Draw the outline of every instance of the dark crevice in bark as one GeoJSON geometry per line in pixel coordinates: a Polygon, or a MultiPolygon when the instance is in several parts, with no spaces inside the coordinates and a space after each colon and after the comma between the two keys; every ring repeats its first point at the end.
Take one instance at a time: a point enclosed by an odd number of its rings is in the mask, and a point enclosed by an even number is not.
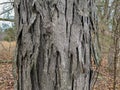
{"type": "MultiPolygon", "coordinates": [[[[19,82],[17,82],[17,90],[20,90],[19,82]]],[[[19,79],[18,78],[18,80],[19,80],[19,79]]]]}
{"type": "Polygon", "coordinates": [[[94,71],[90,69],[89,81],[89,90],[92,90],[90,88],[92,87],[90,86],[92,82],[91,83],[92,80],[93,72],[94,71]]]}
{"type": "Polygon", "coordinates": [[[69,54],[70,47],[71,37],[70,39],[72,30],[72,23],[70,26],[70,30],[69,41],[68,52],[69,54]]]}
{"type": "MultiPolygon", "coordinates": [[[[20,77],[21,73],[20,75],[21,71],[20,73],[21,67],[21,63],[19,59],[20,58],[19,55],[20,52],[18,52],[17,56],[17,60],[16,63],[17,67],[18,79],[17,77],[18,81],[17,84],[18,82],[18,90],[20,90],[21,84],[20,86],[20,81],[21,75],[20,77]]],[[[18,39],[18,43],[20,45],[21,45],[21,41],[19,41],[21,39],[18,39]]],[[[20,47],[17,49],[20,51],[20,47]]],[[[19,36],[19,38],[20,38],[20,37],[19,36]]]]}
{"type": "Polygon", "coordinates": [[[51,59],[52,55],[53,51],[52,53],[52,48],[51,48],[47,50],[48,60],[47,73],[50,74],[49,69],[50,69],[51,59]]]}
{"type": "Polygon", "coordinates": [[[96,14],[94,12],[94,20],[93,21],[97,20],[96,19],[96,14]]]}
{"type": "Polygon", "coordinates": [[[56,71],[57,68],[56,67],[55,65],[55,67],[56,69],[55,69],[55,81],[54,90],[58,90],[58,81],[57,70],[56,71]]]}
{"type": "Polygon", "coordinates": [[[94,25],[91,15],[89,18],[90,18],[90,24],[92,25],[89,25],[93,28],[91,29],[95,31],[94,25]]]}
{"type": "Polygon", "coordinates": [[[84,16],[81,16],[81,21],[83,28],[84,26],[84,16]]]}
{"type": "Polygon", "coordinates": [[[18,76],[17,74],[18,79],[17,77],[18,80],[17,85],[17,89],[20,90],[19,81],[20,77],[19,79],[19,69],[20,71],[19,64],[20,64],[18,56],[19,54],[17,56],[16,67],[17,65],[17,72],[18,76]]]}
{"type": "Polygon", "coordinates": [[[23,18],[22,20],[21,18],[21,23],[24,24],[23,18]]]}
{"type": "Polygon", "coordinates": [[[65,15],[66,27],[66,36],[68,36],[68,25],[67,12],[67,6],[68,8],[67,4],[67,0],[65,0],[65,15]]]}
{"type": "Polygon", "coordinates": [[[49,71],[51,60],[52,59],[48,58],[48,62],[47,71],[48,75],[50,72],[49,71]]]}
{"type": "Polygon", "coordinates": [[[65,0],[65,17],[67,20],[67,0],[65,0]]]}
{"type": "Polygon", "coordinates": [[[71,54],[70,57],[70,71],[69,69],[70,73],[70,77],[72,77],[73,72],[72,74],[73,62],[73,54],[71,54]]]}
{"type": "Polygon", "coordinates": [[[23,71],[23,65],[21,64],[23,64],[22,60],[23,62],[22,53],[22,40],[21,42],[22,35],[22,31],[24,30],[21,30],[19,34],[18,32],[17,43],[19,52],[17,54],[17,63],[16,61],[17,68],[18,72],[17,70],[18,76],[18,90],[22,90],[23,86],[22,84],[23,80],[23,75],[22,77],[23,71]],[[21,55],[21,56],[20,57],[20,55],[21,55]]]}
{"type": "Polygon", "coordinates": [[[60,72],[59,68],[61,67],[59,67],[60,61],[60,55],[59,51],[56,51],[56,56],[57,54],[56,59],[55,72],[55,83],[54,90],[59,90],[59,88],[61,85],[60,78],[61,80],[60,76],[60,72]]]}
{"type": "Polygon", "coordinates": [[[89,24],[89,17],[87,17],[87,24],[89,24]]]}
{"type": "MultiPolygon", "coordinates": [[[[35,47],[37,46],[33,45],[33,47],[32,52],[35,53],[35,47]]],[[[31,53],[31,58],[33,56],[31,53]]]]}
{"type": "Polygon", "coordinates": [[[23,77],[24,79],[23,74],[23,69],[24,71],[23,64],[23,58],[22,58],[20,63],[22,64],[20,64],[21,70],[21,74],[20,72],[21,76],[21,83],[20,81],[21,86],[21,90],[23,90],[24,85],[23,82],[23,77]]]}
{"type": "MultiPolygon", "coordinates": [[[[91,63],[92,59],[91,58],[92,54],[91,45],[92,40],[93,39],[89,38],[89,50],[90,56],[89,54],[90,61],[90,65],[93,65],[91,63]]],[[[93,37],[91,35],[91,30],[89,28],[89,37],[93,37]]]]}
{"type": "Polygon", "coordinates": [[[32,90],[36,88],[35,85],[36,84],[35,81],[36,79],[34,78],[36,78],[34,74],[34,65],[31,69],[30,74],[31,80],[32,90]]]}
{"type": "MultiPolygon", "coordinates": [[[[92,66],[92,58],[91,60],[92,52],[92,47],[91,49],[92,45],[92,42],[91,44],[92,40],[90,37],[89,41],[90,40],[89,42],[90,46],[89,44],[90,56],[90,62],[92,66]]],[[[90,25],[89,26],[89,34],[91,38],[92,36],[90,25]]]]}
{"type": "Polygon", "coordinates": [[[78,5],[79,3],[79,1],[81,0],[77,0],[78,5]]]}
{"type": "Polygon", "coordinates": [[[34,36],[34,22],[33,25],[30,26],[29,30],[28,30],[31,35],[31,41],[34,42],[33,38],[34,36]]]}
{"type": "Polygon", "coordinates": [[[77,68],[79,71],[79,63],[80,65],[79,56],[79,51],[78,47],[76,47],[76,51],[77,59],[77,68]]]}
{"type": "Polygon", "coordinates": [[[84,34],[83,32],[81,44],[82,50],[81,49],[82,53],[81,51],[83,59],[84,59],[85,48],[84,41],[84,34]]]}
{"type": "MultiPolygon", "coordinates": [[[[20,37],[21,39],[22,37],[22,33],[23,29],[21,29],[17,36],[17,45],[21,45],[19,47],[21,46],[22,45],[20,37]]],[[[19,49],[21,48],[17,48],[19,49]]]]}
{"type": "Polygon", "coordinates": [[[60,73],[60,69],[61,59],[60,52],[59,51],[55,52],[57,53],[57,56],[56,61],[57,59],[56,63],[56,67],[58,79],[59,80],[57,80],[60,88],[61,85],[61,80],[60,73]]]}
{"type": "Polygon", "coordinates": [[[47,48],[47,56],[49,56],[50,52],[49,48],[48,50],[47,48]]]}
{"type": "Polygon", "coordinates": [[[32,7],[32,11],[35,13],[38,13],[37,10],[36,4],[35,3],[32,7]]]}
{"type": "Polygon", "coordinates": [[[68,21],[66,21],[66,35],[68,38],[68,21]]]}
{"type": "Polygon", "coordinates": [[[51,55],[53,52],[54,44],[51,44],[50,50],[51,48],[51,55]]]}
{"type": "Polygon", "coordinates": [[[86,72],[85,71],[84,65],[81,61],[80,64],[80,71],[82,74],[86,72]]]}
{"type": "Polygon", "coordinates": [[[89,1],[88,6],[91,7],[91,1],[89,1]]]}
{"type": "Polygon", "coordinates": [[[84,50],[84,57],[83,55],[84,59],[84,64],[86,64],[86,56],[87,58],[86,53],[86,47],[84,50]]]}
{"type": "Polygon", "coordinates": [[[71,90],[74,90],[74,76],[72,76],[72,85],[71,90]]]}
{"type": "Polygon", "coordinates": [[[44,60],[42,55],[44,54],[42,53],[41,52],[42,49],[40,49],[39,52],[39,54],[37,58],[37,65],[36,66],[37,70],[38,80],[39,87],[41,90],[41,85],[42,77],[44,65],[43,61],[44,63],[43,59],[44,60]]]}
{"type": "MultiPolygon", "coordinates": [[[[19,16],[20,14],[20,7],[21,1],[18,5],[17,11],[18,13],[19,16]]],[[[18,22],[19,21],[18,25],[22,25],[20,23],[21,19],[20,15],[18,18],[19,18],[18,22]]]]}
{"type": "Polygon", "coordinates": [[[85,36],[85,31],[83,31],[83,37],[82,42],[82,46],[85,47],[84,45],[85,43],[85,39],[86,41],[85,36]]]}

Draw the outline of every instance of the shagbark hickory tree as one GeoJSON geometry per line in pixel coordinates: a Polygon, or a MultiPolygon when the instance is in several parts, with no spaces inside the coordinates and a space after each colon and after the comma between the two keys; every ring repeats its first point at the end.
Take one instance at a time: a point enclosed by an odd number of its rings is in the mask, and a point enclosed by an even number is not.
{"type": "Polygon", "coordinates": [[[16,90],[90,90],[91,86],[92,79],[91,66],[91,60],[92,50],[95,57],[97,59],[96,48],[93,42],[93,40],[94,40],[96,44],[97,38],[93,39],[92,38],[92,37],[96,36],[97,29],[96,28],[95,0],[15,0],[14,4],[15,6],[15,15],[17,31],[17,45],[16,62],[17,72],[16,79],[17,77],[16,86],[16,90]],[[91,33],[94,32],[94,34],[91,33]]]}

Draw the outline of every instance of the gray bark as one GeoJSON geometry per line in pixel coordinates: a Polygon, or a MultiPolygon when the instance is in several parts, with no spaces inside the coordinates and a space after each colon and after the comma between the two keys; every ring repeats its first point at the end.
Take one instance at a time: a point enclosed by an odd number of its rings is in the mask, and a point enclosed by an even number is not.
{"type": "Polygon", "coordinates": [[[17,41],[17,50],[16,59],[17,71],[18,75],[16,76],[17,80],[17,83],[16,90],[90,90],[90,85],[92,80],[91,75],[91,53],[92,42],[91,38],[92,38],[91,32],[94,31],[96,34],[96,24],[95,7],[94,0],[15,0],[15,4],[16,22],[18,32],[17,41]]]}

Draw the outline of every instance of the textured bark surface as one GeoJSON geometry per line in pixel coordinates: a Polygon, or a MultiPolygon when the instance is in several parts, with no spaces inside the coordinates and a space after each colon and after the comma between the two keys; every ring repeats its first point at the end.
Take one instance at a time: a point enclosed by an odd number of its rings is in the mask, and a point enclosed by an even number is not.
{"type": "Polygon", "coordinates": [[[91,77],[92,73],[90,69],[91,65],[90,59],[91,61],[91,53],[93,45],[92,44],[92,37],[91,32],[97,33],[96,32],[96,21],[94,0],[15,0],[15,4],[16,22],[18,32],[17,43],[17,52],[16,56],[17,68],[17,83],[16,90],[90,90],[90,85],[92,80],[91,77]]]}

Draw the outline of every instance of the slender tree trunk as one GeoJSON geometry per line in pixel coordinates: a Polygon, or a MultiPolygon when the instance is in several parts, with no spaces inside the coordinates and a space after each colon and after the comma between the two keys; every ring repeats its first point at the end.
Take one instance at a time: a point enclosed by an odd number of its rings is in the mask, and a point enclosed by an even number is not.
{"type": "Polygon", "coordinates": [[[16,57],[17,69],[18,76],[17,74],[17,83],[16,90],[90,90],[91,78],[91,69],[90,71],[91,64],[90,59],[91,61],[91,49],[92,45],[91,40],[92,35],[91,34],[92,30],[96,33],[96,25],[95,19],[96,21],[94,0],[15,0],[15,5],[16,23],[18,32],[17,41],[17,53],[16,57]]]}
{"type": "Polygon", "coordinates": [[[120,7],[119,8],[120,1],[118,0],[116,0],[115,3],[115,8],[113,22],[113,26],[114,24],[113,28],[114,38],[113,36],[114,44],[114,60],[113,58],[114,62],[114,71],[113,84],[113,90],[116,90],[116,83],[117,73],[120,73],[116,71],[118,70],[117,67],[117,63],[119,63],[119,61],[117,60],[119,60],[118,56],[119,52],[119,47],[120,33],[120,27],[119,22],[120,24],[120,18],[119,13],[120,15],[119,11],[120,7]]]}

